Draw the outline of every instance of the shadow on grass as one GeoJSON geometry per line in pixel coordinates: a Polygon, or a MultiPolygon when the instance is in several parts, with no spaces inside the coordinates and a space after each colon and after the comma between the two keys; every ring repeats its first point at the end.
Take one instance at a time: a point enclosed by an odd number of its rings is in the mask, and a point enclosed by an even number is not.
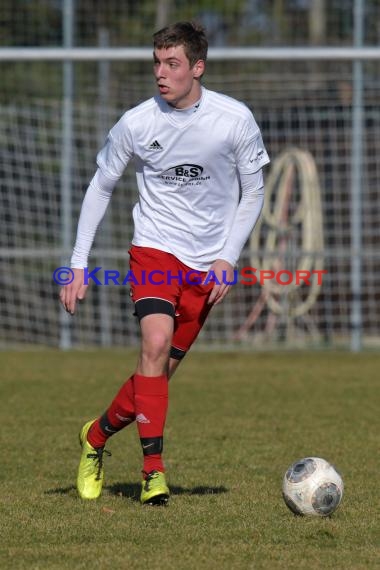
{"type": "Polygon", "coordinates": [[[56,495],[54,494],[63,495],[68,494],[72,492],[72,491],[76,491],[76,487],[75,485],[71,485],[67,487],[60,487],[52,489],[49,489],[44,492],[45,495],[56,495]]]}
{"type": "MultiPolygon", "coordinates": [[[[103,487],[107,491],[112,495],[128,498],[137,501],[139,501],[141,490],[141,483],[115,483],[115,484],[103,487]]],[[[216,487],[204,486],[198,486],[191,488],[185,488],[180,486],[170,485],[170,491],[171,495],[210,495],[226,493],[229,492],[227,488],[223,486],[216,487]]],[[[45,490],[44,495],[65,495],[77,490],[73,484],[67,487],[61,487],[45,490]]]]}
{"type": "MultiPolygon", "coordinates": [[[[141,483],[116,483],[112,485],[105,486],[105,488],[110,494],[131,499],[137,501],[139,501],[141,490],[141,483]]],[[[191,488],[186,488],[174,485],[169,485],[171,495],[209,495],[227,493],[228,489],[223,486],[216,487],[204,486],[198,486],[191,488]]]]}

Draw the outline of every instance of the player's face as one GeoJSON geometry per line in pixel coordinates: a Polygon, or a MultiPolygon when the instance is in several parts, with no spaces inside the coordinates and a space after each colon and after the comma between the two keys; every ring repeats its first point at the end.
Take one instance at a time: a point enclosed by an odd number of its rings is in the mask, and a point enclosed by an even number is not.
{"type": "Polygon", "coordinates": [[[182,109],[190,106],[200,99],[201,89],[199,79],[203,73],[205,65],[203,60],[199,60],[191,69],[182,45],[154,50],[154,73],[155,77],[161,97],[168,103],[174,107],[182,109]]]}

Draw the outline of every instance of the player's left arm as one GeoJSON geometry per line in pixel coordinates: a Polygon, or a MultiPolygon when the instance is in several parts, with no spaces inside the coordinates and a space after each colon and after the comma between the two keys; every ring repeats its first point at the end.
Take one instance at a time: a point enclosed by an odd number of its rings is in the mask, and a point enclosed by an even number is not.
{"type": "Polygon", "coordinates": [[[244,246],[255,226],[260,215],[264,201],[264,185],[262,169],[252,174],[240,174],[241,190],[241,199],[238,206],[231,229],[230,234],[219,257],[211,266],[209,270],[215,278],[215,284],[209,298],[209,303],[216,304],[220,303],[227,294],[232,285],[227,282],[234,282],[234,269],[244,246]]]}

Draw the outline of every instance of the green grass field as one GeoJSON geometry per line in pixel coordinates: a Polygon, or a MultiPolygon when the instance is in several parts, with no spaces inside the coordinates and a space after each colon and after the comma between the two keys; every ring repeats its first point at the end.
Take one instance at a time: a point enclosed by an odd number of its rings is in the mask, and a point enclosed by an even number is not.
{"type": "Polygon", "coordinates": [[[103,412],[124,378],[133,370],[136,358],[135,352],[100,351],[84,352],[5,352],[0,354],[1,386],[1,568],[21,569],[165,569],[169,570],[222,569],[379,569],[379,512],[380,354],[333,353],[191,353],[170,383],[170,406],[165,443],[165,460],[172,493],[169,507],[143,507],[138,503],[141,464],[140,449],[135,425],[109,440],[112,457],[106,459],[106,482],[102,497],[96,502],[81,502],[76,496],[75,481],[80,452],[77,435],[82,423],[103,412]],[[345,481],[345,494],[341,505],[330,519],[294,517],[281,498],[281,479],[290,462],[307,455],[321,456],[336,464],[345,481]]]}

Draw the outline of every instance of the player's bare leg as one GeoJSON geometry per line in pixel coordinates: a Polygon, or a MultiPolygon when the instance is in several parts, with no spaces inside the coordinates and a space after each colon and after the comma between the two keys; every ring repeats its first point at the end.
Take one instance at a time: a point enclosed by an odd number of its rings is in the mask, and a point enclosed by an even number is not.
{"type": "Polygon", "coordinates": [[[159,376],[163,374],[168,374],[168,366],[171,343],[174,327],[174,322],[171,316],[164,314],[152,314],[144,317],[140,322],[142,337],[142,341],[141,350],[136,371],[139,374],[146,376],[159,376]]]}
{"type": "Polygon", "coordinates": [[[140,499],[143,504],[167,504],[169,493],[164,474],[165,470],[162,459],[163,443],[163,433],[166,419],[168,403],[168,371],[169,357],[174,327],[174,320],[172,316],[160,313],[147,315],[141,319],[140,324],[142,336],[141,350],[136,371],[134,375],[134,392],[136,420],[144,457],[142,489],[140,499]]]}

